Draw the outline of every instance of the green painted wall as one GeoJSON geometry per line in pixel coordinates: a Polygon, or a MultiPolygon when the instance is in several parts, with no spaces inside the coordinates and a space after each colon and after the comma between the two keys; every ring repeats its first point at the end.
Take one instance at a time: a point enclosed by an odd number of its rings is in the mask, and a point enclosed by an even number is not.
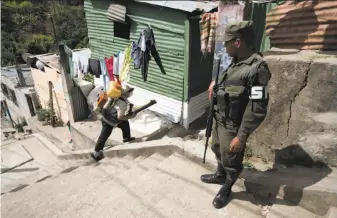
{"type": "Polygon", "coordinates": [[[269,37],[265,35],[266,14],[270,12],[271,9],[278,5],[275,3],[263,3],[265,4],[257,3],[251,3],[249,4],[248,13],[248,18],[254,22],[255,31],[256,35],[256,49],[261,52],[262,52],[266,51],[270,49],[270,41],[269,37]]]}
{"type": "Polygon", "coordinates": [[[113,22],[106,17],[106,12],[111,2],[107,0],[85,0],[85,8],[86,18],[88,26],[89,42],[93,57],[100,58],[108,57],[117,52],[122,51],[133,41],[137,41],[141,32],[150,24],[154,33],[157,47],[167,74],[163,75],[152,57],[150,61],[148,75],[148,81],[144,82],[141,77],[141,70],[133,70],[133,63],[131,66],[131,78],[130,83],[137,86],[162,95],[181,101],[183,97],[184,82],[183,84],[184,73],[185,23],[186,14],[175,10],[139,3],[132,3],[127,9],[127,13],[131,19],[130,40],[114,37],[113,30],[113,22]]]}

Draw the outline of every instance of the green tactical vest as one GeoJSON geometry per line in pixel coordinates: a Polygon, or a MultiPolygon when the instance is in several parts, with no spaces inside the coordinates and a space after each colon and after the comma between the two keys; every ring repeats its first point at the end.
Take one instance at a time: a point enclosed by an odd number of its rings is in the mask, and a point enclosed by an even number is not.
{"type": "Polygon", "coordinates": [[[216,116],[216,120],[229,129],[239,129],[246,108],[249,101],[250,89],[250,80],[255,76],[260,65],[265,62],[261,53],[254,53],[244,60],[237,63],[233,63],[229,66],[220,79],[218,84],[217,99],[216,116]]]}

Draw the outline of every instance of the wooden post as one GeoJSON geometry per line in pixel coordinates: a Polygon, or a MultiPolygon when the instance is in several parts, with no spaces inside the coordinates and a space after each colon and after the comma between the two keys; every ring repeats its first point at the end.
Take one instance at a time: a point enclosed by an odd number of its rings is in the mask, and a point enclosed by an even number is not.
{"type": "Polygon", "coordinates": [[[245,4],[244,13],[243,20],[250,20],[250,16],[249,18],[251,8],[250,7],[250,0],[245,0],[245,4]]]}
{"type": "Polygon", "coordinates": [[[62,43],[60,43],[59,45],[60,57],[60,61],[59,59],[60,65],[60,71],[62,79],[63,87],[64,94],[68,109],[69,122],[74,124],[74,113],[73,102],[71,93],[74,86],[71,78],[70,77],[70,71],[69,60],[66,49],[68,48],[62,43]]]}
{"type": "Polygon", "coordinates": [[[53,104],[53,85],[51,81],[49,81],[49,108],[51,111],[51,125],[54,129],[55,125],[55,116],[53,104]]]}
{"type": "Polygon", "coordinates": [[[5,109],[6,113],[7,112],[9,117],[12,124],[12,127],[15,128],[15,124],[11,116],[11,114],[8,107],[6,100],[3,101],[3,102],[5,109]]]}

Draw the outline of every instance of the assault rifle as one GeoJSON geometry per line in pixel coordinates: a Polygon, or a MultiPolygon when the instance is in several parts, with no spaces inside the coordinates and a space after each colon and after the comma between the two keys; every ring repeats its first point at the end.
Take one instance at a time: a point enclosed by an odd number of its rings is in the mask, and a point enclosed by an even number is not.
{"type": "Polygon", "coordinates": [[[204,154],[203,159],[203,164],[205,164],[206,154],[208,146],[210,135],[211,137],[212,126],[213,126],[214,108],[215,103],[216,105],[216,100],[217,96],[216,95],[218,87],[219,73],[221,61],[221,59],[216,59],[216,66],[215,70],[216,72],[216,76],[215,83],[213,87],[211,104],[207,120],[207,124],[205,133],[206,139],[204,154]]]}

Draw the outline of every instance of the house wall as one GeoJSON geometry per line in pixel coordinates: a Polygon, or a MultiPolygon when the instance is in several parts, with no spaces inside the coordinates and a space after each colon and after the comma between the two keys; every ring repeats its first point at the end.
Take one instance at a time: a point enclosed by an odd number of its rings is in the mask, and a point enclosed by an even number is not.
{"type": "Polygon", "coordinates": [[[136,87],[134,96],[142,96],[134,103],[143,104],[151,99],[155,99],[158,103],[149,109],[164,115],[168,115],[170,120],[174,122],[180,121],[182,115],[184,88],[185,60],[185,27],[186,13],[171,9],[139,3],[132,3],[127,9],[127,13],[131,20],[130,40],[114,37],[114,23],[107,18],[106,12],[111,2],[106,0],[85,0],[85,10],[88,29],[90,48],[92,52],[92,57],[97,58],[109,57],[119,51],[123,51],[133,41],[137,41],[142,31],[150,24],[153,30],[156,42],[156,46],[167,74],[163,75],[152,57],[149,64],[148,77],[147,83],[142,80],[141,71],[133,69],[133,63],[131,66],[131,78],[129,83],[136,87]]]}
{"type": "Polygon", "coordinates": [[[200,27],[199,23],[200,19],[189,19],[190,25],[190,29],[189,50],[190,56],[189,64],[188,87],[187,91],[188,101],[185,101],[184,106],[184,125],[187,129],[190,123],[191,123],[201,116],[206,112],[206,108],[209,106],[208,93],[207,91],[212,78],[213,63],[213,59],[214,53],[210,53],[202,54],[201,50],[200,27]]]}
{"type": "Polygon", "coordinates": [[[48,108],[48,103],[50,98],[49,95],[49,81],[51,81],[54,87],[53,92],[53,103],[55,114],[59,118],[64,122],[68,122],[68,114],[67,105],[64,94],[62,81],[61,74],[54,69],[45,66],[45,72],[39,70],[34,68],[31,68],[36,92],[42,108],[48,108]]]}
{"type": "Polygon", "coordinates": [[[24,119],[27,119],[31,117],[31,115],[25,94],[30,94],[30,87],[15,88],[15,84],[8,78],[5,76],[1,76],[1,83],[2,83],[7,86],[7,89],[10,89],[14,91],[17,100],[17,104],[16,104],[7,96],[3,93],[2,92],[3,99],[7,101],[6,102],[12,118],[15,123],[18,123],[18,118],[21,123],[24,119]]]}

